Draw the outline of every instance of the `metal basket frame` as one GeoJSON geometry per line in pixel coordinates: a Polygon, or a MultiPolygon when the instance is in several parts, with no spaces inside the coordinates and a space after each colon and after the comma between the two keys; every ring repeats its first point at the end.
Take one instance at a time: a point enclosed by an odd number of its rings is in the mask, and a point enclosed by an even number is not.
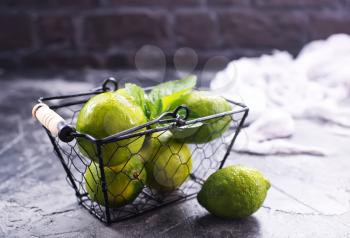
{"type": "MultiPolygon", "coordinates": [[[[216,119],[241,113],[243,113],[243,115],[237,124],[234,129],[234,134],[231,140],[228,144],[227,149],[217,170],[223,167],[230,153],[236,139],[248,114],[249,110],[247,106],[241,103],[225,99],[230,103],[237,107],[230,111],[221,113],[195,119],[188,120],[189,109],[185,106],[179,106],[173,111],[164,113],[156,119],[135,127],[117,133],[101,139],[97,139],[90,135],[76,131],[75,126],[68,124],[62,124],[59,128],[58,138],[55,137],[44,127],[52,144],[55,152],[59,159],[67,175],[68,182],[75,191],[77,197],[80,204],[101,221],[107,224],[129,218],[139,214],[159,208],[171,203],[188,200],[194,197],[197,193],[188,194],[169,201],[163,201],[149,209],[142,210],[138,213],[114,219],[111,218],[111,209],[108,203],[107,187],[104,168],[101,153],[101,146],[105,144],[135,137],[150,135],[156,132],[164,132],[168,130],[209,120],[216,119]],[[82,194],[79,189],[67,164],[64,158],[64,154],[57,141],[67,143],[78,138],[83,138],[95,144],[97,149],[97,153],[99,161],[99,167],[101,178],[101,184],[105,203],[103,215],[99,214],[83,201],[90,200],[86,193],[82,194]],[[155,124],[165,125],[155,128],[150,128],[155,124]],[[181,116],[178,112],[182,110],[185,112],[185,116],[181,116]],[[145,128],[142,132],[138,130],[145,128]]],[[[47,104],[53,111],[58,109],[75,105],[80,105],[86,103],[92,96],[109,91],[114,91],[118,89],[118,81],[113,78],[108,78],[101,86],[87,92],[48,97],[42,97],[38,99],[39,102],[47,104]],[[81,97],[89,97],[84,99],[78,99],[81,97]],[[52,102],[59,100],[58,104],[52,102]],[[71,100],[66,102],[63,100],[71,100]]],[[[203,183],[203,179],[195,176],[194,174],[190,174],[190,180],[201,185],[203,183]]],[[[152,87],[144,88],[147,91],[152,89],[152,87]]]]}

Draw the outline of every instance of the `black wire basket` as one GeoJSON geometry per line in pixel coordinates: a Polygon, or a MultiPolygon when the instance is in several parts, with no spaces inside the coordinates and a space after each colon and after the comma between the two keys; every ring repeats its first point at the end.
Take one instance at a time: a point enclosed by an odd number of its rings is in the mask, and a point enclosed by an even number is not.
{"type": "MultiPolygon", "coordinates": [[[[110,77],[99,87],[88,92],[61,96],[40,98],[38,105],[33,108],[33,115],[43,124],[55,151],[67,175],[67,181],[74,190],[79,203],[98,219],[108,224],[132,217],[164,206],[175,202],[184,201],[196,196],[204,182],[210,174],[223,167],[226,160],[229,155],[238,134],[248,113],[248,108],[243,104],[228,100],[234,110],[191,120],[187,119],[188,111],[186,106],[179,106],[173,111],[164,113],[156,119],[139,126],[115,134],[102,139],[97,139],[87,134],[81,133],[75,129],[77,116],[83,104],[88,101],[90,97],[104,92],[118,90],[118,82],[110,77]],[[118,190],[120,194],[111,194],[109,186],[113,187],[110,177],[106,173],[107,168],[103,166],[102,152],[105,146],[114,146],[121,147],[120,141],[129,141],[121,146],[127,147],[129,143],[134,143],[142,138],[143,142],[151,139],[163,146],[165,150],[171,151],[169,157],[165,163],[165,166],[180,156],[181,150],[186,149],[188,158],[181,161],[175,171],[187,169],[188,176],[181,181],[181,185],[172,191],[166,191],[160,192],[149,187],[139,176],[145,168],[141,168],[137,176],[128,174],[123,171],[133,156],[138,156],[143,159],[140,151],[130,151],[130,157],[123,167],[114,174],[123,173],[129,177],[126,184],[124,183],[118,190]],[[185,144],[177,143],[175,148],[161,142],[160,137],[172,130],[199,123],[207,124],[226,118],[227,123],[225,132],[217,135],[208,135],[214,138],[207,143],[197,144],[185,144]],[[116,206],[111,205],[111,201],[120,201],[124,199],[124,193],[134,187],[135,181],[143,186],[132,202],[116,206]],[[79,147],[78,141],[84,139],[95,145],[97,162],[93,163],[79,147]],[[96,198],[92,199],[90,186],[84,177],[88,169],[93,176],[93,180],[100,186],[99,195],[100,201],[96,202],[96,198]],[[39,118],[39,109],[44,109],[41,118],[39,118]],[[191,167],[188,163],[189,158],[191,159],[191,167]],[[88,191],[90,188],[90,196],[88,191]]],[[[152,89],[146,87],[146,91],[152,89]]]]}

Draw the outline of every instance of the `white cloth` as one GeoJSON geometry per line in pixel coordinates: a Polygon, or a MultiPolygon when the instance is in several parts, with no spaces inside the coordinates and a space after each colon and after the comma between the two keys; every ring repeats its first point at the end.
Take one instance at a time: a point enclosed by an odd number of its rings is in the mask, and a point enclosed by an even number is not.
{"type": "Polygon", "coordinates": [[[249,143],[240,141],[244,137],[238,137],[237,143],[241,145],[238,151],[257,154],[305,154],[324,155],[328,152],[321,148],[297,145],[282,139],[274,140],[281,137],[292,136],[294,132],[294,119],[301,118],[324,121],[337,126],[339,131],[339,127],[350,128],[350,107],[349,103],[350,89],[350,72],[349,68],[350,58],[350,36],[343,34],[336,34],[323,41],[314,41],[305,46],[296,59],[286,52],[276,51],[271,55],[264,55],[258,58],[244,58],[230,62],[224,70],[218,73],[211,83],[211,89],[230,99],[244,102],[251,110],[246,122],[249,143]]]}

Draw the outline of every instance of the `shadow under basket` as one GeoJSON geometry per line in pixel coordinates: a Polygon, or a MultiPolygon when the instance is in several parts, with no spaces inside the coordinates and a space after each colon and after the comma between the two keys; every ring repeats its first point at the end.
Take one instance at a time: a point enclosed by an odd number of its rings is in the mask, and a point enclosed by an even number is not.
{"type": "MultiPolygon", "coordinates": [[[[234,110],[191,120],[187,118],[189,112],[186,106],[181,106],[170,112],[166,112],[156,119],[139,126],[115,134],[102,139],[97,139],[89,135],[81,133],[75,130],[75,126],[78,114],[84,103],[88,101],[90,97],[104,92],[117,90],[118,84],[113,78],[109,78],[99,87],[87,92],[53,97],[40,98],[39,103],[33,110],[33,115],[43,124],[55,151],[67,175],[67,181],[74,190],[80,204],[100,220],[108,224],[130,218],[175,202],[184,201],[196,196],[207,177],[214,172],[223,167],[238,134],[248,113],[248,108],[243,104],[228,100],[234,110]],[[123,185],[118,190],[121,194],[113,194],[109,186],[111,181],[107,179],[106,169],[103,165],[103,153],[106,146],[111,147],[115,146],[115,152],[123,148],[130,152],[129,159],[138,155],[143,161],[140,151],[131,150],[128,146],[140,139],[144,143],[148,140],[153,140],[165,149],[169,151],[167,161],[161,164],[165,167],[172,164],[171,160],[187,157],[182,159],[177,168],[171,168],[171,173],[164,176],[173,176],[179,170],[188,175],[181,182],[181,186],[174,190],[161,193],[151,188],[142,180],[142,187],[134,200],[122,206],[117,207],[110,205],[110,200],[120,195],[119,201],[123,198],[126,189],[133,190],[127,186],[133,186],[131,182],[140,179],[136,176],[131,177],[129,183],[123,185]],[[190,127],[199,123],[203,126],[209,126],[221,120],[226,123],[217,123],[223,127],[212,130],[207,143],[195,144],[186,144],[178,142],[172,147],[166,144],[162,144],[161,135],[186,127],[190,127]],[[85,172],[92,168],[96,170],[94,181],[99,185],[102,202],[97,203],[92,198],[88,191],[89,185],[84,176],[85,172]],[[95,150],[94,155],[96,163],[91,167],[91,155],[85,153],[77,142],[83,139],[94,145],[95,150]],[[187,163],[190,158],[192,162],[191,167],[187,163]],[[186,153],[180,152],[186,147],[186,153]]],[[[158,158],[156,152],[153,158],[147,158],[148,164],[158,158]]],[[[115,175],[124,172],[122,167],[115,175]]],[[[174,181],[170,177],[168,181],[174,181]]],[[[147,87],[146,91],[151,89],[147,87]]],[[[142,170],[146,170],[145,166],[142,170]]]]}

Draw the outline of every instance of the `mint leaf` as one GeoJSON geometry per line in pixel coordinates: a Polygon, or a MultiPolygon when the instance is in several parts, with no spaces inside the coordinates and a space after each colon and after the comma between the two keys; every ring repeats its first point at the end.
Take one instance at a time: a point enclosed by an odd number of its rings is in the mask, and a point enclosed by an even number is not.
{"type": "Polygon", "coordinates": [[[147,117],[149,118],[150,114],[150,110],[149,106],[146,101],[147,101],[147,95],[146,95],[144,90],[140,87],[135,84],[130,83],[126,83],[128,84],[125,84],[125,88],[128,94],[133,97],[135,101],[141,108],[144,112],[147,117]]]}
{"type": "Polygon", "coordinates": [[[148,97],[153,108],[154,113],[150,115],[155,116],[155,117],[159,115],[163,112],[168,110],[171,106],[173,102],[174,102],[184,94],[191,90],[196,84],[197,78],[194,74],[187,77],[179,80],[170,81],[160,84],[154,87],[148,96],[148,97]]]}
{"type": "Polygon", "coordinates": [[[149,109],[149,119],[152,119],[150,120],[157,118],[162,112],[162,100],[159,98],[147,98],[146,103],[146,104],[149,109]]]}

